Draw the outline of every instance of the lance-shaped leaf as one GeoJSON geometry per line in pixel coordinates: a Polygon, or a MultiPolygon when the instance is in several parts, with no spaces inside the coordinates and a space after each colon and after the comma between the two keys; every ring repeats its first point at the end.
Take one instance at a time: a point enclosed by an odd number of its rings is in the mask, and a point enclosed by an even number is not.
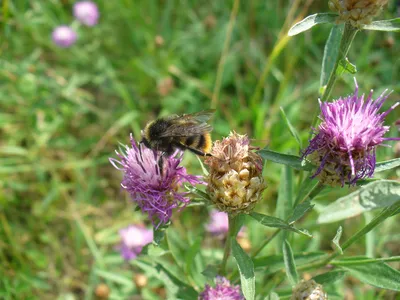
{"type": "Polygon", "coordinates": [[[283,247],[282,249],[286,273],[291,284],[294,285],[298,283],[299,281],[299,277],[296,268],[296,266],[292,250],[290,245],[286,239],[283,243],[283,247]]]}
{"type": "Polygon", "coordinates": [[[310,163],[308,161],[304,160],[297,156],[280,153],[266,149],[263,149],[256,152],[263,158],[272,161],[276,163],[287,165],[295,169],[301,170],[310,171],[314,170],[315,167],[310,163]]]}
{"type": "Polygon", "coordinates": [[[338,15],[334,13],[319,13],[312,15],[308,16],[302,20],[291,27],[288,33],[289,36],[293,36],[305,31],[311,28],[316,25],[320,24],[329,23],[334,23],[338,15]]]}
{"type": "Polygon", "coordinates": [[[243,294],[247,300],[254,300],[255,294],[255,278],[253,261],[251,259],[244,250],[243,250],[235,239],[232,239],[232,252],[237,264],[239,269],[241,282],[241,286],[243,294]]]}
{"type": "Polygon", "coordinates": [[[375,21],[370,24],[366,25],[362,25],[361,29],[368,30],[387,31],[400,31],[400,18],[394,18],[396,19],[385,20],[375,21]]]}

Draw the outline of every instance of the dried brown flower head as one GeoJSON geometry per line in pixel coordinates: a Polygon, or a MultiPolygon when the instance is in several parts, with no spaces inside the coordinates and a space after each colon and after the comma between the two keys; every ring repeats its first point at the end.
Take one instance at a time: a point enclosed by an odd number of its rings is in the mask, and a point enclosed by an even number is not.
{"type": "Polygon", "coordinates": [[[262,158],[251,150],[249,139],[246,135],[240,135],[234,132],[221,141],[215,141],[211,152],[212,156],[206,158],[205,163],[210,167],[208,179],[208,185],[207,190],[213,202],[218,209],[234,215],[240,213],[247,213],[251,211],[256,203],[260,198],[263,191],[267,186],[262,176],[262,171],[263,163],[262,158]]]}
{"type": "Polygon", "coordinates": [[[305,281],[303,280],[297,284],[293,289],[292,293],[291,300],[324,300],[329,299],[327,295],[324,291],[322,285],[318,284],[313,280],[311,280],[305,281]]]}
{"type": "Polygon", "coordinates": [[[329,7],[331,10],[339,13],[338,23],[343,22],[350,22],[352,26],[356,27],[360,27],[360,25],[367,24],[371,23],[373,17],[377,16],[381,11],[383,6],[387,4],[388,0],[329,0],[329,7]]]}

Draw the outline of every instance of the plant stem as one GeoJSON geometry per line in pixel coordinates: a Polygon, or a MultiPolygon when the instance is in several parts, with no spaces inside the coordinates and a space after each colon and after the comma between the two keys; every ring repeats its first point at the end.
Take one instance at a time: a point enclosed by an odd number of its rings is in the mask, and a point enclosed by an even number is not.
{"type": "MultiPolygon", "coordinates": [[[[340,44],[339,48],[339,52],[335,62],[335,64],[331,72],[325,89],[321,97],[321,102],[324,102],[328,100],[331,94],[334,85],[338,79],[338,75],[337,70],[339,66],[341,61],[346,58],[347,55],[355,36],[358,31],[358,29],[352,26],[350,23],[346,23],[340,44]]],[[[312,127],[315,127],[318,119],[318,114],[317,110],[313,117],[312,127]]]]}
{"type": "Polygon", "coordinates": [[[222,275],[225,275],[226,271],[226,267],[227,263],[231,250],[231,242],[232,238],[236,238],[235,229],[236,216],[232,216],[229,214],[228,213],[229,225],[229,230],[228,235],[225,242],[224,254],[220,270],[222,275]]]}

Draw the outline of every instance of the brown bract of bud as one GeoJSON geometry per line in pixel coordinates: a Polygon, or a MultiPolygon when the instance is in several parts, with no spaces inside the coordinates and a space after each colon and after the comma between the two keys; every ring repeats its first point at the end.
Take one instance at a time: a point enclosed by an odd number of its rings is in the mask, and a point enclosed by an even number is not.
{"type": "Polygon", "coordinates": [[[97,285],[95,290],[95,294],[98,298],[103,299],[108,299],[110,293],[110,289],[106,284],[102,283],[98,285],[97,285]]]}
{"type": "Polygon", "coordinates": [[[329,0],[329,7],[331,10],[339,13],[338,23],[345,22],[350,22],[353,27],[359,27],[364,24],[368,24],[372,22],[373,17],[377,16],[381,11],[383,6],[387,4],[388,0],[329,0]]]}
{"type": "Polygon", "coordinates": [[[219,210],[235,215],[239,213],[249,213],[260,198],[262,193],[267,186],[262,176],[263,163],[262,158],[251,150],[248,137],[245,135],[240,135],[234,132],[221,141],[215,142],[211,151],[211,156],[206,158],[205,162],[209,167],[209,175],[207,178],[208,183],[207,190],[213,202],[219,210]]]}
{"type": "Polygon", "coordinates": [[[303,280],[297,284],[293,289],[292,293],[291,300],[325,300],[329,298],[323,289],[322,285],[318,284],[313,280],[311,280],[305,281],[303,280]]]}

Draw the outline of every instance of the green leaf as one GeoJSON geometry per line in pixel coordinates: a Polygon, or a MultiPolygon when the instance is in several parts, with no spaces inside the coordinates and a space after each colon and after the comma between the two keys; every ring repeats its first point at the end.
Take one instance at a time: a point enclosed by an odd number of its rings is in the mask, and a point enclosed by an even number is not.
{"type": "Polygon", "coordinates": [[[340,76],[345,73],[353,74],[357,73],[357,71],[356,66],[349,61],[348,58],[343,58],[345,59],[340,60],[336,73],[339,77],[340,76]]]}
{"type": "Polygon", "coordinates": [[[246,299],[247,300],[254,300],[255,296],[255,278],[253,261],[251,259],[246,253],[240,246],[235,239],[232,239],[232,252],[238,266],[240,274],[242,292],[246,299]]]}
{"type": "MultiPolygon", "coordinates": [[[[324,53],[321,70],[320,85],[320,89],[324,88],[327,85],[329,77],[332,72],[339,53],[340,42],[342,38],[344,27],[344,25],[334,25],[332,28],[324,49],[324,53]]],[[[324,91],[320,91],[320,95],[322,95],[324,91]]]]}
{"type": "Polygon", "coordinates": [[[119,273],[111,272],[103,270],[97,269],[95,269],[94,272],[97,276],[102,277],[102,278],[118,284],[122,285],[126,287],[133,288],[133,284],[132,280],[130,276],[124,276],[119,273]]]}
{"type": "Polygon", "coordinates": [[[322,285],[335,283],[334,282],[341,279],[346,275],[347,271],[339,270],[335,270],[333,271],[327,272],[316,276],[312,278],[313,280],[322,285]]]}
{"type": "MultiPolygon", "coordinates": [[[[254,264],[255,268],[267,268],[266,272],[269,274],[277,271],[283,268],[283,255],[268,255],[266,256],[258,257],[253,259],[254,264]]],[[[321,259],[328,255],[324,252],[310,252],[308,253],[294,253],[294,257],[296,265],[299,266],[313,262],[321,259]]]]}
{"type": "Polygon", "coordinates": [[[281,107],[280,106],[281,115],[285,122],[292,136],[294,137],[298,144],[300,149],[303,149],[302,143],[299,135],[297,131],[293,126],[290,121],[287,117],[285,112],[283,108],[281,107]]]}
{"type": "Polygon", "coordinates": [[[389,206],[400,200],[400,182],[389,180],[379,180],[360,187],[360,189],[346,196],[340,198],[326,207],[321,211],[318,219],[318,223],[330,223],[356,216],[366,211],[389,206]]]}
{"type": "Polygon", "coordinates": [[[310,200],[307,200],[302,203],[296,206],[293,213],[289,219],[288,222],[290,225],[297,221],[298,220],[303,216],[310,210],[314,207],[314,204],[311,204],[310,200]]]}
{"type": "Polygon", "coordinates": [[[201,274],[210,279],[214,280],[215,278],[218,274],[218,266],[214,265],[207,265],[205,269],[201,272],[201,274]]]}
{"type": "Polygon", "coordinates": [[[273,292],[272,292],[265,298],[263,299],[266,300],[278,300],[280,299],[278,295],[279,294],[277,294],[273,292]]]}
{"type": "Polygon", "coordinates": [[[381,162],[376,163],[375,172],[375,173],[384,171],[395,168],[399,166],[400,166],[400,158],[396,158],[396,159],[389,160],[381,162]]]}
{"type": "Polygon", "coordinates": [[[302,160],[300,157],[292,155],[284,154],[276,152],[267,149],[263,149],[256,152],[260,155],[260,156],[266,160],[268,160],[272,161],[276,163],[287,165],[295,169],[300,170],[310,171],[314,170],[314,166],[306,160],[302,160]]]}
{"type": "Polygon", "coordinates": [[[337,14],[333,13],[316,13],[318,14],[311,15],[302,20],[291,27],[288,33],[289,36],[293,36],[305,31],[311,28],[316,25],[326,23],[334,23],[337,17],[337,14]]]}
{"type": "MultiPolygon", "coordinates": [[[[286,220],[290,215],[292,211],[293,207],[293,170],[289,167],[284,165],[282,168],[278,195],[276,211],[275,215],[281,219],[286,220]]],[[[286,237],[287,231],[279,233],[277,238],[278,240],[276,244],[279,247],[278,252],[283,242],[286,237]]]]}
{"type": "Polygon", "coordinates": [[[342,266],[343,269],[348,270],[350,274],[358,279],[363,282],[380,288],[393,290],[400,291],[400,272],[392,268],[388,265],[384,263],[372,263],[374,264],[350,265],[342,266]]]}
{"type": "Polygon", "coordinates": [[[193,244],[187,251],[185,254],[185,269],[187,274],[190,274],[193,279],[200,285],[200,284],[204,284],[204,282],[199,282],[195,279],[198,278],[198,271],[197,273],[194,266],[195,264],[195,258],[200,251],[201,245],[201,243],[203,239],[202,237],[198,237],[193,244]]]}
{"type": "Polygon", "coordinates": [[[261,224],[268,227],[280,228],[286,230],[292,231],[309,237],[313,237],[306,230],[302,230],[298,229],[293,226],[290,225],[285,221],[281,219],[274,217],[254,212],[250,213],[250,216],[256,220],[261,224]]]}
{"type": "Polygon", "coordinates": [[[370,24],[366,25],[362,25],[361,29],[368,30],[387,31],[400,31],[400,18],[394,18],[396,19],[385,20],[375,21],[370,24]]]}
{"type": "Polygon", "coordinates": [[[193,186],[189,185],[184,185],[185,189],[191,193],[199,197],[204,200],[208,203],[212,202],[208,194],[201,190],[193,186]]]}
{"type": "Polygon", "coordinates": [[[154,243],[157,247],[159,245],[164,238],[165,234],[165,232],[168,228],[170,224],[170,220],[167,224],[160,225],[157,229],[155,226],[153,229],[153,245],[154,243]]]}
{"type": "Polygon", "coordinates": [[[342,231],[342,226],[339,226],[339,227],[335,236],[333,240],[332,241],[332,242],[334,246],[340,253],[341,254],[343,254],[343,251],[341,247],[339,242],[342,235],[343,229],[342,231]]]}
{"type": "Polygon", "coordinates": [[[299,281],[298,273],[297,272],[294,258],[292,250],[290,245],[286,239],[283,243],[283,249],[282,247],[283,252],[284,264],[285,264],[286,274],[291,284],[294,285],[298,283],[299,281]]]}

